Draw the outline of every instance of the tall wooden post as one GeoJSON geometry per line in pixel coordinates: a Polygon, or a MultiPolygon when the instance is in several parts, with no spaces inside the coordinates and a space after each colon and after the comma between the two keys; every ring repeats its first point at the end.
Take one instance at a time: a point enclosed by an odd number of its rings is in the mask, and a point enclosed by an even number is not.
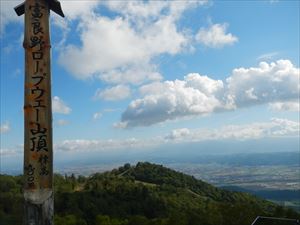
{"type": "Polygon", "coordinates": [[[25,78],[24,113],[24,198],[25,200],[23,225],[53,225],[54,202],[53,189],[53,156],[52,133],[52,118],[51,95],[51,81],[50,48],[49,19],[50,9],[58,10],[59,14],[63,16],[59,3],[55,0],[27,0],[22,4],[14,8],[18,15],[25,14],[25,30],[23,46],[25,50],[25,78]]]}

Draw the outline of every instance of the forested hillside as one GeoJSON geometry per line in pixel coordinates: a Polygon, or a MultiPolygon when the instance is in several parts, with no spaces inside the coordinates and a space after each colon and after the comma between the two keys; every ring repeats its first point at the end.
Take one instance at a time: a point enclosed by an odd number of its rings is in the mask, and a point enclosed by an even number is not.
{"type": "MultiPolygon", "coordinates": [[[[54,179],[55,199],[55,225],[250,225],[257,215],[296,218],[300,218],[296,212],[244,193],[232,192],[220,189],[192,177],[158,165],[147,163],[139,163],[134,166],[127,164],[117,169],[103,173],[97,173],[89,177],[64,176],[56,174],[54,179]]],[[[0,175],[0,225],[22,225],[22,176],[14,176],[0,175]]]]}

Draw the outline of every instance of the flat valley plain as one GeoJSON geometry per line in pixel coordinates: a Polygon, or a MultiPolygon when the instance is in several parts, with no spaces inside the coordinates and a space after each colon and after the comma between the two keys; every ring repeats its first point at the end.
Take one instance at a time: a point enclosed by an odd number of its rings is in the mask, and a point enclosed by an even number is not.
{"type": "Polygon", "coordinates": [[[287,153],[274,153],[256,154],[236,155],[226,156],[223,158],[219,156],[214,157],[210,157],[209,163],[197,163],[169,163],[167,166],[176,170],[192,175],[198,179],[203,180],[216,186],[235,191],[247,192],[274,202],[281,205],[290,207],[300,212],[300,179],[299,152],[289,152],[287,153]]]}
{"type": "Polygon", "coordinates": [[[299,166],[295,165],[277,165],[243,166],[226,165],[218,164],[207,164],[185,163],[170,163],[172,164],[167,164],[167,166],[176,170],[192,175],[198,179],[203,180],[216,186],[237,186],[245,189],[256,190],[300,190],[299,175],[300,173],[299,166]]]}
{"type": "Polygon", "coordinates": [[[166,165],[169,167],[187,174],[190,174],[197,178],[219,187],[223,187],[224,189],[243,192],[247,192],[274,202],[280,205],[290,207],[300,212],[300,185],[299,178],[300,174],[299,167],[294,165],[290,166],[245,166],[235,166],[215,164],[203,164],[174,163],[166,165]]]}
{"type": "Polygon", "coordinates": [[[166,157],[164,156],[159,157],[147,156],[128,159],[121,159],[109,162],[100,162],[96,164],[84,165],[72,165],[61,168],[56,172],[62,173],[79,175],[90,175],[97,172],[107,171],[120,166],[128,162],[134,164],[140,161],[149,161],[153,163],[161,164],[168,167],[193,176],[196,178],[225,189],[236,191],[247,192],[272,201],[284,206],[290,207],[300,212],[300,156],[299,152],[277,152],[271,153],[228,154],[224,155],[219,154],[213,155],[193,155],[181,157],[180,155],[166,157]]]}

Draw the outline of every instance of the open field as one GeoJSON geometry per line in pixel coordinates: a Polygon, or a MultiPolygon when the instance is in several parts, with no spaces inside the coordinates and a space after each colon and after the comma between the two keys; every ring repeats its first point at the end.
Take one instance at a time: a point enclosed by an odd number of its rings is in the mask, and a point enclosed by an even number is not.
{"type": "Polygon", "coordinates": [[[300,189],[299,176],[300,173],[299,166],[293,165],[295,166],[278,165],[280,166],[237,166],[214,164],[204,164],[175,163],[167,165],[175,169],[194,176],[199,179],[201,179],[217,186],[238,186],[246,189],[257,190],[295,190],[300,189]]]}

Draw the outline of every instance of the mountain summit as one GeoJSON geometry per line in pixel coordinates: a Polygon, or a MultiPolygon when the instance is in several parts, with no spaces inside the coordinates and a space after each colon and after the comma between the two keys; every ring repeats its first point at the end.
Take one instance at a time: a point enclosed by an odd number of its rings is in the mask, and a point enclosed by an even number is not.
{"type": "MultiPolygon", "coordinates": [[[[145,162],[140,162],[133,166],[127,164],[109,172],[97,173],[89,177],[82,177],[55,175],[55,225],[62,225],[250,225],[257,216],[270,216],[292,218],[300,218],[299,214],[294,211],[245,193],[233,192],[217,188],[193,177],[162,166],[145,162]]],[[[14,177],[1,175],[0,189],[1,193],[0,210],[1,225],[21,224],[21,202],[22,196],[20,192],[23,177],[14,177]]]]}

